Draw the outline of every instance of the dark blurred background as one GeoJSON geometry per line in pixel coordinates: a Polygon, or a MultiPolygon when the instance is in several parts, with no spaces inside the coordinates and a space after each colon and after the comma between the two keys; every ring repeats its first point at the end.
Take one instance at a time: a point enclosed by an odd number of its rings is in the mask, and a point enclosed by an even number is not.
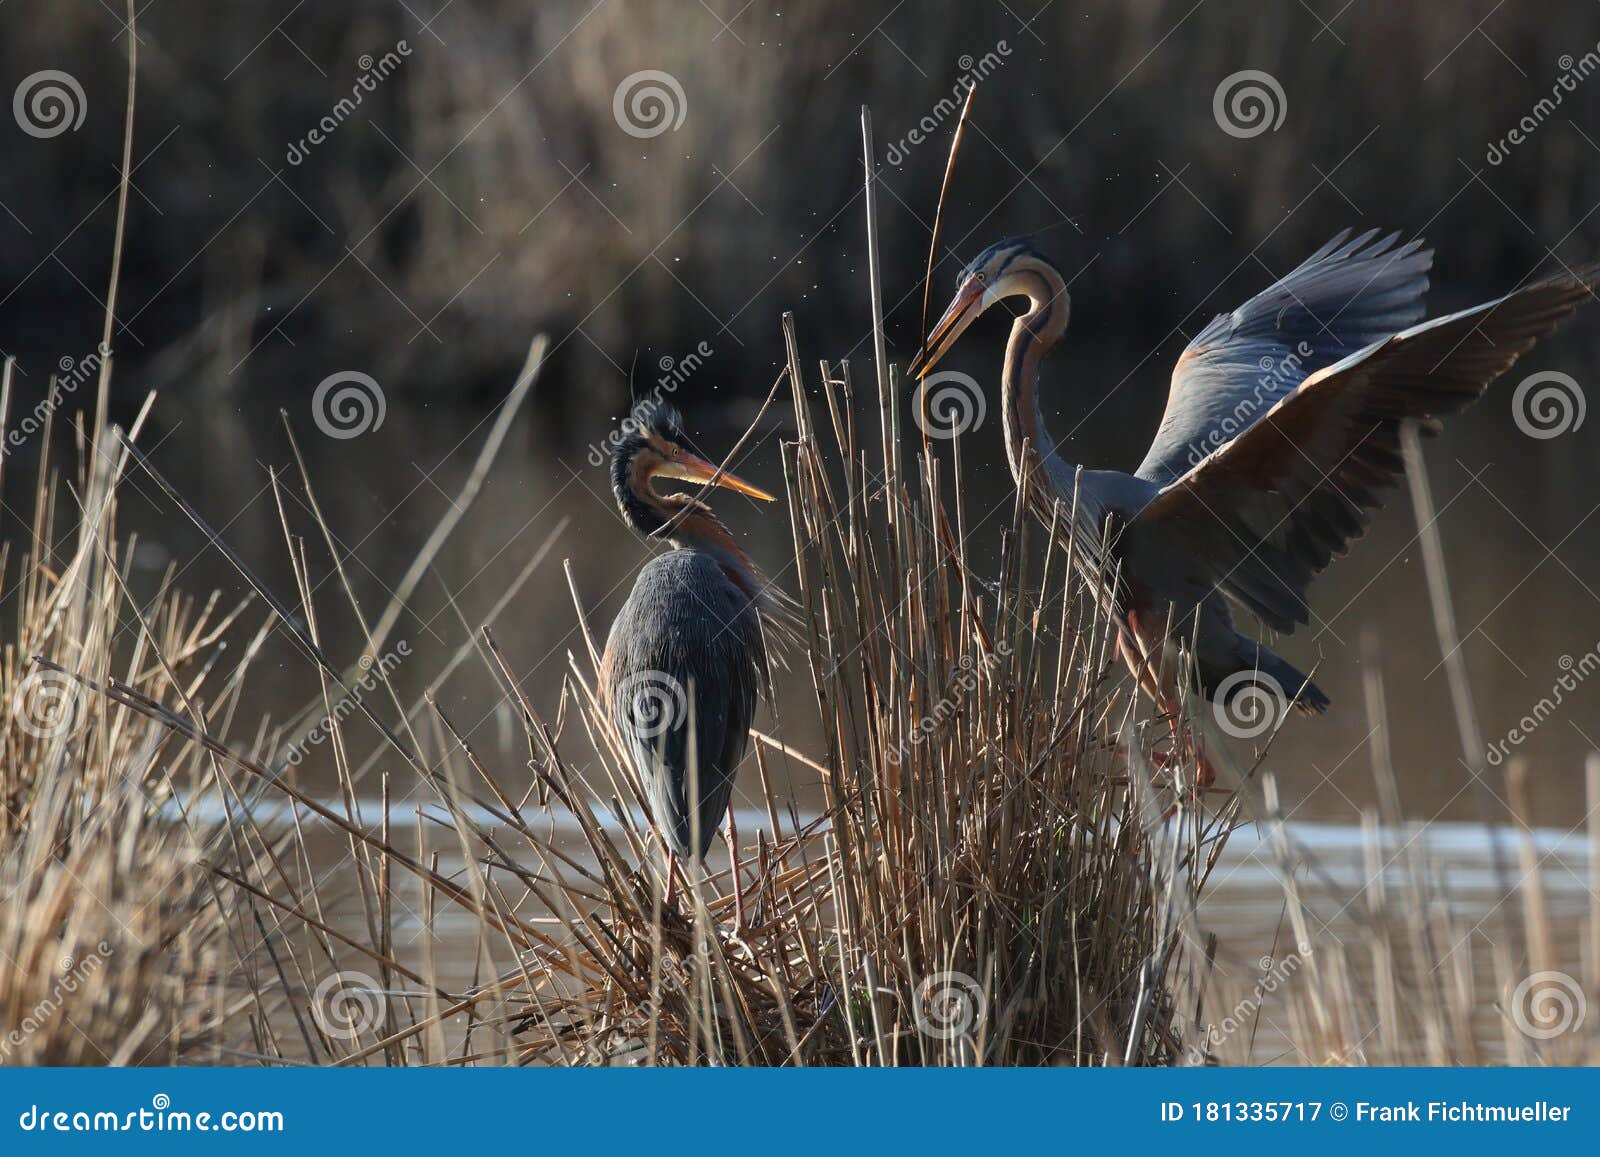
{"type": "MultiPolygon", "coordinates": [[[[1438,248],[1430,310],[1459,308],[1556,266],[1600,256],[1600,82],[1600,9],[1594,3],[1190,0],[746,3],[742,0],[364,0],[348,3],[146,0],[137,17],[139,76],[114,388],[120,416],[160,389],[148,444],[196,503],[286,593],[292,589],[265,472],[289,461],[277,408],[296,424],[364,598],[377,606],[453,498],[535,332],[552,336],[551,362],[489,487],[430,576],[408,634],[449,654],[565,516],[551,559],[511,607],[517,653],[537,695],[549,696],[575,642],[559,558],[571,557],[601,630],[645,552],[611,516],[604,472],[589,461],[629,398],[702,349],[675,394],[709,451],[731,446],[781,366],[780,312],[795,311],[806,359],[850,357],[862,382],[871,376],[859,106],[875,119],[890,355],[903,365],[918,337],[921,273],[961,77],[984,75],[949,204],[933,308],[950,293],[958,263],[1005,234],[1032,232],[1073,282],[1073,330],[1046,368],[1045,413],[1069,458],[1128,469],[1137,462],[1161,411],[1168,369],[1189,337],[1349,224],[1424,233],[1438,248]],[[385,424],[349,441],[317,437],[309,409],[316,385],[339,370],[369,374],[386,398],[385,424]],[[1220,85],[1244,70],[1268,74],[1271,126],[1223,126],[1213,105],[1220,85]]],[[[63,358],[83,359],[99,338],[115,215],[129,41],[121,0],[10,0],[0,8],[0,90],[14,96],[0,172],[0,346],[22,369],[14,411],[32,405],[63,358]],[[24,85],[44,69],[68,73],[82,92],[76,129],[23,131],[24,85]]],[[[1466,649],[1492,740],[1600,637],[1600,528],[1591,520],[1597,421],[1547,441],[1524,437],[1510,419],[1509,383],[1428,449],[1466,649]]],[[[1293,725],[1283,748],[1310,808],[1344,816],[1362,791],[1330,777],[1365,773],[1360,638],[1380,638],[1401,728],[1398,750],[1433,806],[1451,807],[1463,775],[1416,557],[1409,503],[1401,494],[1367,541],[1316,590],[1323,625],[1284,645],[1341,702],[1338,720],[1293,725]]],[[[174,561],[196,587],[239,584],[153,494],[141,511],[150,573],[174,561]]],[[[1525,746],[1567,777],[1600,728],[1600,692],[1589,688],[1525,746]]],[[[1593,383],[1600,328],[1596,309],[1524,364],[1593,383]]],[[[966,444],[987,508],[1010,504],[994,415],[966,444]]],[[[789,539],[779,520],[724,501],[760,558],[779,571],[789,539]]],[[[949,363],[993,385],[1005,324],[987,320],[949,363]]],[[[288,658],[262,705],[300,705],[306,672],[288,658]]],[[[764,438],[740,473],[778,484],[776,439],[764,438]]],[[[11,469],[4,500],[25,511],[26,470],[11,469]]]]}
{"type": "MultiPolygon", "coordinates": [[[[520,3],[375,0],[337,5],[156,0],[141,12],[135,188],[123,279],[122,385],[238,393],[316,384],[320,364],[359,364],[392,390],[459,402],[500,397],[533,331],[555,334],[563,390],[614,401],[627,368],[708,340],[718,349],[710,380],[757,389],[773,362],[775,317],[792,307],[811,335],[858,335],[865,312],[857,108],[870,104],[884,155],[989,54],[993,54],[950,205],[948,240],[966,257],[1001,234],[1032,231],[1071,273],[1093,261],[1075,300],[1076,330],[1154,340],[1231,305],[1347,223],[1426,231],[1441,247],[1441,304],[1518,282],[1554,247],[1570,258],[1592,254],[1600,171],[1593,129],[1600,87],[1583,85],[1501,166],[1488,166],[1485,151],[1554,87],[1562,60],[1596,49],[1600,19],[1594,3],[1266,3],[1225,0],[923,4],[603,1],[520,3]],[[1244,140],[1218,130],[1211,105],[1218,82],[1243,68],[1270,72],[1286,95],[1281,127],[1244,140]],[[612,108],[619,81],[644,69],[670,73],[683,92],[679,127],[645,139],[620,130],[612,108]],[[333,132],[295,165],[286,156],[402,40],[410,50],[333,132]]],[[[72,73],[88,104],[81,129],[42,141],[11,131],[0,181],[0,348],[23,355],[73,347],[98,333],[122,136],[126,44],[118,0],[11,0],[0,13],[5,91],[44,66],[72,73]]],[[[920,305],[916,290],[950,127],[883,170],[882,222],[893,338],[913,344],[920,305]]]]}

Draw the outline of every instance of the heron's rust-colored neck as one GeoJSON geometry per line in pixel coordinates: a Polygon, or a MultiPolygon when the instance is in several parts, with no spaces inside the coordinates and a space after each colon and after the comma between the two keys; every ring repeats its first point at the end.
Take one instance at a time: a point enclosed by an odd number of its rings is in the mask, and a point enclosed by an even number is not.
{"type": "MultiPolygon", "coordinates": [[[[1040,361],[1059,340],[1067,327],[1070,305],[1066,287],[1057,270],[1038,259],[1028,261],[1025,269],[1012,272],[1025,278],[1023,285],[1032,307],[1014,323],[1007,348],[1002,382],[1003,396],[1003,423],[1008,461],[1013,477],[1019,487],[1043,464],[1057,463],[1064,476],[1069,476],[1074,468],[1059,456],[1041,418],[1038,399],[1040,361]]],[[[1033,478],[1029,493],[1049,506],[1051,497],[1049,478],[1033,478]]]]}
{"type": "Polygon", "coordinates": [[[695,550],[712,556],[732,582],[753,600],[761,600],[767,585],[765,579],[728,529],[706,505],[685,494],[658,496],[652,495],[667,516],[662,528],[657,534],[678,548],[695,550]]]}

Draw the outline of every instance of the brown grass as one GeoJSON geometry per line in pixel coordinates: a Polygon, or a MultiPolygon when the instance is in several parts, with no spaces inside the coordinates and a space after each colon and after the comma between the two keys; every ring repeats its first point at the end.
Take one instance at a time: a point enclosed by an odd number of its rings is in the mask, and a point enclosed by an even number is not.
{"type": "MultiPolygon", "coordinates": [[[[137,602],[127,591],[132,544],[116,541],[116,480],[123,466],[114,442],[79,428],[82,467],[69,485],[61,486],[46,452],[41,463],[29,544],[7,544],[0,572],[13,631],[0,658],[0,788],[5,804],[0,827],[0,1062],[22,1064],[168,1063],[194,1056],[224,1013],[223,979],[233,960],[214,880],[199,865],[199,850],[216,832],[189,819],[177,801],[206,780],[208,770],[196,749],[172,744],[169,730],[140,715],[111,710],[78,676],[152,700],[184,704],[203,694],[212,705],[203,715],[215,724],[236,711],[248,656],[229,663],[219,642],[237,614],[181,596],[165,582],[153,598],[137,602]]],[[[0,392],[0,443],[11,369],[0,392]]],[[[39,445],[49,447],[48,425],[39,445]]]]}

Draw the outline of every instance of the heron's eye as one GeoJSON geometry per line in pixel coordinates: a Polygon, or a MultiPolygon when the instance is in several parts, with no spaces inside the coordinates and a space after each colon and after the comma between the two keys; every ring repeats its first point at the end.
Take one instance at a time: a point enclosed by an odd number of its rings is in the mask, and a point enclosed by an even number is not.
{"type": "Polygon", "coordinates": [[[975,279],[980,283],[984,283],[986,280],[986,275],[982,272],[978,272],[974,274],[975,279]]]}

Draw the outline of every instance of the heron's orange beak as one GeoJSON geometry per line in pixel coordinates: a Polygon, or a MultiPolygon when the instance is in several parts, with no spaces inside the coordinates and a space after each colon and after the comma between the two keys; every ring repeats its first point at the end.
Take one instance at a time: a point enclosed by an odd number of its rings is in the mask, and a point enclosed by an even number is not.
{"type": "Polygon", "coordinates": [[[919,381],[926,376],[949,350],[964,331],[995,299],[982,283],[968,279],[934,327],[908,367],[908,374],[919,381]]]}
{"type": "Polygon", "coordinates": [[[687,451],[679,449],[676,454],[653,471],[656,476],[700,483],[714,482],[716,486],[730,489],[749,497],[765,501],[776,501],[775,496],[727,472],[717,475],[717,466],[687,451]]]}

